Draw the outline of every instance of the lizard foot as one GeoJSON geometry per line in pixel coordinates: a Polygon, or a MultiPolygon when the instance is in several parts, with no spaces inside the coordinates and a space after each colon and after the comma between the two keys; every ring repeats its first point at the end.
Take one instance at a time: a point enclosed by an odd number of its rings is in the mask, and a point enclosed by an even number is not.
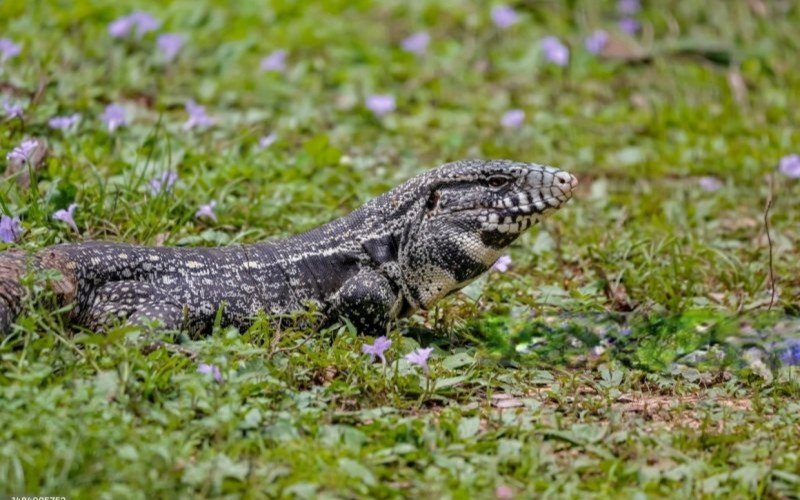
{"type": "Polygon", "coordinates": [[[392,287],[389,281],[383,274],[373,271],[360,273],[348,279],[341,287],[334,302],[334,308],[338,316],[346,318],[355,326],[359,333],[370,335],[385,335],[387,327],[395,312],[398,296],[392,287]]]}

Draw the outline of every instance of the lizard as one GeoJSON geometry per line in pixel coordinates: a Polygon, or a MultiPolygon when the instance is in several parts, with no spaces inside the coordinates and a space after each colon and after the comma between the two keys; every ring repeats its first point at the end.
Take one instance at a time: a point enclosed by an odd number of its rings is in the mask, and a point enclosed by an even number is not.
{"type": "Polygon", "coordinates": [[[29,254],[15,249],[0,253],[0,333],[9,331],[27,292],[19,279],[30,269],[58,271],[50,284],[60,305],[70,305],[68,321],[98,331],[116,322],[203,334],[211,331],[215,321],[246,331],[261,310],[271,316],[315,308],[329,325],[345,317],[363,334],[384,333],[391,321],[431,307],[436,302],[462,288],[487,270],[523,232],[570,200],[578,182],[571,173],[549,166],[505,160],[460,160],[424,172],[340,218],[306,232],[283,239],[224,247],[151,247],[100,241],[59,244],[29,254]]]}

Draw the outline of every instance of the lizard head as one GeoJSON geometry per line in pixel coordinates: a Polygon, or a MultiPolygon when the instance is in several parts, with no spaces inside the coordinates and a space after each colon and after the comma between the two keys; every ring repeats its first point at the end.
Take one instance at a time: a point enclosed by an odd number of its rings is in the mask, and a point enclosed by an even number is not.
{"type": "Polygon", "coordinates": [[[446,164],[410,181],[419,200],[416,209],[417,214],[399,251],[398,258],[410,301],[420,307],[427,307],[443,296],[464,286],[491,267],[509,245],[530,227],[565,204],[571,197],[578,180],[566,171],[547,166],[502,160],[468,160],[446,164]]]}

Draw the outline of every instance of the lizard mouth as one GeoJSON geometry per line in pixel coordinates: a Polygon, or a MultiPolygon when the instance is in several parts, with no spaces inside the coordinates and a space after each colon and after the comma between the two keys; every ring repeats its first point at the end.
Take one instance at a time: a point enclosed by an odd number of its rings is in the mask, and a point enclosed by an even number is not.
{"type": "Polygon", "coordinates": [[[557,210],[572,198],[572,191],[560,191],[558,196],[545,196],[543,192],[540,190],[532,193],[527,193],[528,203],[514,205],[505,200],[502,208],[489,209],[482,211],[478,218],[481,223],[481,228],[486,231],[495,231],[503,233],[517,234],[523,232],[557,210]]]}

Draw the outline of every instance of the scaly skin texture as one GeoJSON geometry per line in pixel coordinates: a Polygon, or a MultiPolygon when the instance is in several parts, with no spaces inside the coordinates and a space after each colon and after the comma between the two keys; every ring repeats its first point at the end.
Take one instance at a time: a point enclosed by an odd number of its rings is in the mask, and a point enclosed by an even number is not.
{"type": "Polygon", "coordinates": [[[221,248],[157,248],[102,242],[56,245],[29,257],[20,252],[0,253],[0,332],[8,330],[26,290],[18,283],[27,266],[60,271],[62,277],[52,285],[60,304],[74,304],[68,317],[75,323],[97,330],[120,318],[134,324],[150,325],[157,319],[164,329],[209,332],[220,310],[221,324],[246,329],[260,310],[275,316],[312,307],[321,312],[328,323],[347,317],[362,333],[381,334],[392,320],[429,307],[443,297],[459,289],[489,269],[508,246],[524,231],[569,200],[578,181],[571,174],[551,167],[500,160],[467,160],[446,164],[414,178],[368,203],[346,216],[305,233],[282,240],[221,248]]]}

